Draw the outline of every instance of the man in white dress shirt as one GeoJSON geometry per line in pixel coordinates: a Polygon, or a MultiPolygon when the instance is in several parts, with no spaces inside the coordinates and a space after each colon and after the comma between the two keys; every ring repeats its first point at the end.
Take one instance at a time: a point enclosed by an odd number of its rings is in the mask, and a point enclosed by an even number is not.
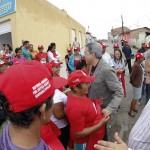
{"type": "Polygon", "coordinates": [[[99,43],[102,48],[102,58],[111,66],[113,66],[112,58],[111,58],[110,54],[106,53],[106,44],[102,42],[99,43]]]}

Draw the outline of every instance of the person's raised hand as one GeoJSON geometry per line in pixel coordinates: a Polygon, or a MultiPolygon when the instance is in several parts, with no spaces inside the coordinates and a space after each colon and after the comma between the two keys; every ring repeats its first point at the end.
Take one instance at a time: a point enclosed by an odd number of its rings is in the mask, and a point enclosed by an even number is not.
{"type": "Polygon", "coordinates": [[[114,136],[116,143],[109,142],[105,141],[98,141],[98,144],[95,144],[94,147],[96,150],[128,150],[128,147],[127,146],[118,135],[118,133],[114,133],[116,134],[114,136]]]}
{"type": "Polygon", "coordinates": [[[112,113],[106,109],[103,109],[102,112],[104,115],[104,116],[108,116],[112,113]]]}

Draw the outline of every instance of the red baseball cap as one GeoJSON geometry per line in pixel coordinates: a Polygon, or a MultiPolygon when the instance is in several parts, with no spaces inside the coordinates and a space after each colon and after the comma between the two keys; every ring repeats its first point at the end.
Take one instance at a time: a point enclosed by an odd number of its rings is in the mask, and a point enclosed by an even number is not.
{"type": "Polygon", "coordinates": [[[106,48],[106,44],[102,42],[99,42],[100,46],[102,46],[102,48],[106,48]]]}
{"type": "Polygon", "coordinates": [[[77,70],[73,72],[69,75],[68,80],[68,85],[71,87],[73,87],[79,84],[84,83],[90,83],[94,81],[95,79],[95,77],[93,76],[89,76],[85,74],[82,70],[77,70]]]}
{"type": "Polygon", "coordinates": [[[67,52],[71,52],[72,50],[72,48],[67,48],[67,52]]]}
{"type": "Polygon", "coordinates": [[[10,57],[6,54],[3,54],[2,58],[6,59],[10,57]]]}
{"type": "Polygon", "coordinates": [[[118,42],[117,44],[116,42],[113,46],[113,48],[119,48],[118,42]]]}
{"type": "Polygon", "coordinates": [[[73,49],[76,51],[79,51],[80,49],[81,48],[77,47],[73,49]]]}
{"type": "Polygon", "coordinates": [[[56,86],[64,84],[64,87],[67,83],[67,80],[63,78],[64,79],[57,77],[57,81],[56,83],[56,79],[53,79],[47,68],[44,65],[37,61],[26,61],[26,62],[11,66],[11,67],[6,70],[3,74],[0,79],[0,90],[4,95],[7,99],[9,103],[9,109],[14,112],[21,112],[25,110],[29,109],[41,103],[51,96],[54,92],[57,87],[56,86]]]}
{"type": "Polygon", "coordinates": [[[43,64],[48,70],[51,75],[52,75],[52,65],[49,63],[43,63],[43,64]]]}
{"type": "Polygon", "coordinates": [[[135,58],[144,58],[144,57],[143,53],[139,53],[139,51],[135,56],[135,58]]]}
{"type": "Polygon", "coordinates": [[[38,49],[44,49],[44,46],[42,45],[38,45],[38,49]]]}
{"type": "Polygon", "coordinates": [[[50,63],[52,67],[55,67],[61,65],[59,64],[64,64],[61,62],[56,61],[58,60],[52,60],[50,63]]]}

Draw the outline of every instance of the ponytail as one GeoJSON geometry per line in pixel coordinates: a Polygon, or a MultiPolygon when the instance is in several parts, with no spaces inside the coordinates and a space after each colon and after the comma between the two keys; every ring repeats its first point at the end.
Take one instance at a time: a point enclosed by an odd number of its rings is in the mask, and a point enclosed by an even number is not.
{"type": "Polygon", "coordinates": [[[50,43],[50,46],[49,44],[47,52],[50,51],[52,50],[50,49],[54,48],[52,47],[57,45],[54,43],[50,43]]]}

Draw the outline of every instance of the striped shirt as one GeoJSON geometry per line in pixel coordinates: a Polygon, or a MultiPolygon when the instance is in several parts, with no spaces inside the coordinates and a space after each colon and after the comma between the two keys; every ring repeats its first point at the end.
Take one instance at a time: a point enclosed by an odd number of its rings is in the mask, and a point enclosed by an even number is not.
{"type": "Polygon", "coordinates": [[[133,150],[150,150],[150,101],[149,101],[143,110],[141,115],[140,116],[138,120],[132,129],[130,133],[129,138],[128,147],[132,149],[133,150]]]}

